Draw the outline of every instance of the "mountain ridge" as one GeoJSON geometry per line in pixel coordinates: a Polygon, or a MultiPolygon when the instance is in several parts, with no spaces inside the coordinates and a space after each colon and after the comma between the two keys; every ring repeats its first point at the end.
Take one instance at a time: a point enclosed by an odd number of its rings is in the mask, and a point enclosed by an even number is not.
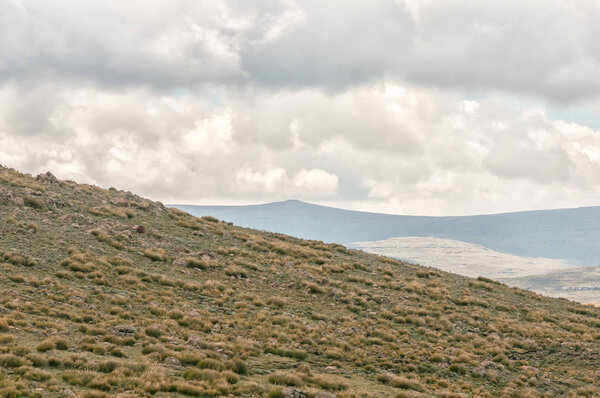
{"type": "Polygon", "coordinates": [[[348,244],[363,241],[376,241],[399,237],[422,236],[456,240],[479,245],[504,253],[527,257],[543,257],[565,260],[577,266],[600,266],[600,206],[547,210],[539,210],[471,216],[410,216],[363,212],[328,207],[297,201],[285,201],[268,204],[241,206],[204,206],[180,205],[174,206],[198,216],[210,215],[247,227],[289,234],[303,238],[348,244]]]}

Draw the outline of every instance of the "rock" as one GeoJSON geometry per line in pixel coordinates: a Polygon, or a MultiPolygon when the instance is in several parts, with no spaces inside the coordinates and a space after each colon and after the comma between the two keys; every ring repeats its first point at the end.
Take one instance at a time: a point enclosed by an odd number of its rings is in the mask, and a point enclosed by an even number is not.
{"type": "Polygon", "coordinates": [[[135,201],[130,203],[131,207],[132,207],[145,211],[147,211],[152,208],[151,202],[146,201],[140,202],[135,202],[135,201]]]}
{"type": "Polygon", "coordinates": [[[520,367],[527,375],[532,376],[537,376],[539,372],[539,369],[536,368],[531,366],[525,365],[524,365],[520,367]]]}
{"type": "Polygon", "coordinates": [[[483,378],[487,374],[487,370],[484,367],[480,366],[471,370],[471,373],[475,376],[481,377],[483,378]]]}
{"type": "Polygon", "coordinates": [[[202,341],[199,337],[195,336],[190,336],[186,342],[187,344],[195,347],[198,348],[202,346],[202,341]]]}
{"type": "Polygon", "coordinates": [[[174,260],[173,263],[174,266],[185,267],[187,266],[187,260],[186,262],[187,257],[181,257],[174,260]]]}
{"type": "Polygon", "coordinates": [[[175,248],[176,251],[181,253],[185,253],[187,254],[191,252],[187,247],[183,246],[179,246],[175,248]]]}
{"type": "Polygon", "coordinates": [[[182,365],[180,361],[176,358],[172,357],[167,357],[168,358],[165,358],[164,362],[167,366],[178,367],[176,368],[182,367],[182,365]]]}
{"type": "Polygon", "coordinates": [[[115,198],[110,201],[114,206],[121,207],[125,207],[123,208],[129,207],[129,201],[119,198],[115,198]]]}
{"type": "Polygon", "coordinates": [[[303,391],[298,389],[292,388],[286,388],[282,390],[283,397],[286,398],[306,398],[307,396],[306,392],[303,391]]]}
{"type": "Polygon", "coordinates": [[[315,398],[336,398],[336,395],[330,393],[324,392],[319,392],[315,394],[312,396],[315,398]]]}
{"type": "Polygon", "coordinates": [[[54,184],[59,184],[58,180],[53,174],[48,171],[48,172],[41,174],[37,175],[36,180],[43,183],[54,184]]]}
{"type": "Polygon", "coordinates": [[[13,201],[16,205],[20,206],[24,206],[24,202],[23,198],[19,197],[17,197],[13,199],[13,201]]]}
{"type": "Polygon", "coordinates": [[[501,364],[488,360],[481,362],[481,367],[485,368],[486,369],[494,369],[503,370],[504,368],[505,367],[501,364]]]}
{"type": "Polygon", "coordinates": [[[74,397],[76,394],[71,390],[67,388],[64,389],[60,391],[62,392],[60,392],[63,397],[74,397]]]}
{"type": "Polygon", "coordinates": [[[120,336],[133,336],[137,333],[137,329],[133,326],[129,325],[119,325],[112,328],[111,327],[110,332],[115,335],[120,336]]]}

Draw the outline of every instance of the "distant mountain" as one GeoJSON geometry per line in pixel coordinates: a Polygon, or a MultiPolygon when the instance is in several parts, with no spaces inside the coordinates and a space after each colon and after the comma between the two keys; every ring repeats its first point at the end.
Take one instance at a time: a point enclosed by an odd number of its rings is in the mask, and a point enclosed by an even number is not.
{"type": "Polygon", "coordinates": [[[600,207],[531,211],[474,216],[438,217],[393,215],[353,211],[310,204],[295,200],[258,205],[240,206],[206,206],[174,205],[178,208],[197,216],[209,215],[246,227],[283,233],[303,238],[348,244],[361,241],[374,241],[397,237],[432,237],[455,240],[480,245],[504,253],[527,257],[542,257],[566,260],[573,265],[584,266],[600,265],[600,207]]]}

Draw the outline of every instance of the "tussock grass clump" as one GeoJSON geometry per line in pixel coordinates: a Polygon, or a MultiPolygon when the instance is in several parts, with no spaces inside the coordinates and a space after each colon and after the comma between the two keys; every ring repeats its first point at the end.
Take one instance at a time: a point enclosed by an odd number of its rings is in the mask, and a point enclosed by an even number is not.
{"type": "Polygon", "coordinates": [[[102,216],[115,217],[123,219],[130,219],[135,216],[135,212],[130,209],[118,208],[106,205],[95,207],[87,209],[92,214],[98,216],[102,216]]]}
{"type": "Polygon", "coordinates": [[[6,251],[4,252],[0,251],[0,260],[14,265],[28,267],[32,267],[37,265],[39,263],[34,258],[29,255],[23,254],[18,253],[13,251],[6,251]]]}
{"type": "Polygon", "coordinates": [[[162,330],[158,327],[155,326],[151,327],[147,327],[145,330],[145,334],[151,337],[158,338],[160,338],[162,335],[162,330]]]}
{"type": "Polygon", "coordinates": [[[289,386],[298,387],[304,385],[302,378],[297,375],[288,373],[278,372],[273,374],[268,377],[269,382],[273,384],[289,386]]]}
{"type": "Polygon", "coordinates": [[[211,260],[210,259],[200,258],[189,256],[188,256],[183,259],[185,267],[190,268],[205,270],[214,267],[215,263],[211,260]]]}
{"type": "Polygon", "coordinates": [[[161,248],[148,248],[144,250],[143,255],[153,261],[166,261],[167,257],[167,254],[165,250],[161,248]]]}
{"type": "Polygon", "coordinates": [[[23,200],[25,205],[32,208],[41,210],[46,208],[44,201],[40,198],[35,197],[30,195],[24,195],[23,200]]]}
{"type": "Polygon", "coordinates": [[[411,390],[420,392],[425,391],[425,387],[419,382],[415,380],[408,379],[402,376],[398,376],[390,374],[382,374],[377,376],[377,380],[383,383],[388,384],[392,386],[397,388],[411,390]]]}
{"type": "Polygon", "coordinates": [[[16,368],[27,365],[28,361],[25,359],[15,355],[9,354],[0,354],[0,367],[5,368],[16,368]]]}

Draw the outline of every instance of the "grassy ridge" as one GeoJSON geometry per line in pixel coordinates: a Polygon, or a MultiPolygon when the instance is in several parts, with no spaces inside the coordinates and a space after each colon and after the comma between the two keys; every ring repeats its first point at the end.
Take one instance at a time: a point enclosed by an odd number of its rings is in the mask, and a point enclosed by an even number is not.
{"type": "Polygon", "coordinates": [[[351,250],[337,245],[238,228],[209,217],[197,218],[126,192],[55,180],[50,174],[36,178],[0,167],[0,396],[81,396],[85,397],[174,396],[329,396],[476,397],[597,396],[600,392],[600,310],[511,288],[487,279],[470,279],[351,250]]]}

